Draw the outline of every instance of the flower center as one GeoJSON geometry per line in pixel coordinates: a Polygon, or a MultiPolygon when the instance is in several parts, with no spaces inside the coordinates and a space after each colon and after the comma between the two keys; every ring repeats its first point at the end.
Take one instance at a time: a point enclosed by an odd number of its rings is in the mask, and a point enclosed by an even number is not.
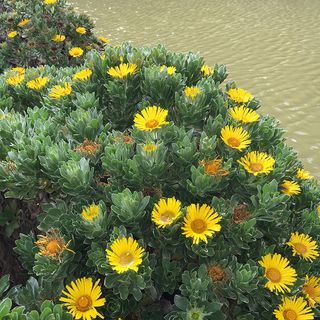
{"type": "Polygon", "coordinates": [[[303,286],[303,288],[304,292],[310,296],[311,298],[315,298],[316,296],[315,288],[309,285],[307,285],[303,286]]]}
{"type": "Polygon", "coordinates": [[[192,220],[191,227],[191,228],[195,233],[200,234],[204,232],[207,228],[207,224],[201,219],[197,219],[193,221],[192,220]]]}
{"type": "Polygon", "coordinates": [[[230,146],[234,147],[238,147],[240,146],[240,142],[237,138],[233,137],[232,137],[227,140],[230,146]]]}
{"type": "Polygon", "coordinates": [[[262,171],[263,167],[264,166],[260,163],[251,163],[249,166],[250,169],[254,172],[258,172],[262,171]]]}
{"type": "Polygon", "coordinates": [[[304,254],[308,252],[306,251],[308,251],[306,246],[304,244],[300,243],[295,243],[294,246],[295,250],[300,254],[304,254]]]}
{"type": "Polygon", "coordinates": [[[119,264],[122,266],[127,267],[131,266],[134,262],[134,258],[132,254],[128,251],[127,251],[123,253],[122,253],[119,258],[119,264]]]}
{"type": "Polygon", "coordinates": [[[92,304],[92,300],[90,296],[86,295],[82,295],[84,296],[80,296],[76,301],[76,306],[77,310],[82,311],[80,312],[85,312],[89,310],[90,310],[92,304]]]}
{"type": "Polygon", "coordinates": [[[284,310],[283,315],[285,320],[296,320],[297,318],[297,313],[295,311],[288,309],[290,310],[284,310]]]}
{"type": "Polygon", "coordinates": [[[281,280],[281,274],[278,269],[273,268],[269,268],[271,269],[268,269],[266,273],[266,277],[272,282],[275,283],[279,283],[281,280]]]}
{"type": "Polygon", "coordinates": [[[61,248],[60,244],[58,240],[53,240],[51,241],[47,244],[46,249],[50,254],[54,254],[58,252],[61,248]]]}
{"type": "Polygon", "coordinates": [[[147,128],[154,128],[158,126],[159,122],[157,119],[151,119],[153,120],[148,120],[145,125],[147,128]]]}
{"type": "Polygon", "coordinates": [[[164,223],[167,223],[171,221],[174,217],[174,216],[173,212],[169,211],[167,211],[162,214],[160,216],[159,220],[164,223]]]}

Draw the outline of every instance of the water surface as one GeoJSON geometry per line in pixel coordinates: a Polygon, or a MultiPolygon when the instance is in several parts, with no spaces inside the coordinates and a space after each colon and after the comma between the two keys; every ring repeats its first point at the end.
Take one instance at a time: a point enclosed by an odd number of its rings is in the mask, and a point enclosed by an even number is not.
{"type": "Polygon", "coordinates": [[[153,46],[161,42],[169,49],[182,52],[199,52],[206,60],[208,64],[222,63],[227,65],[229,73],[229,80],[233,79],[237,81],[238,86],[245,88],[262,101],[262,113],[274,115],[286,131],[287,142],[297,150],[305,167],[320,178],[320,93],[320,0],[231,0],[227,1],[213,0],[72,0],[78,11],[87,13],[95,20],[97,34],[109,38],[112,44],[119,44],[124,41],[130,41],[136,46],[153,46]]]}

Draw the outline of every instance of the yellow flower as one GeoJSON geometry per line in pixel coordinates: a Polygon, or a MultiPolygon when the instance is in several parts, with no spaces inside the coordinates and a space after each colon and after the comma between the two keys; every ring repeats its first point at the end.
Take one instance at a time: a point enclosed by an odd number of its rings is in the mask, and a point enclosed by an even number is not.
{"type": "Polygon", "coordinates": [[[25,69],[21,67],[13,67],[15,68],[11,68],[11,72],[12,71],[19,74],[20,75],[24,75],[25,73],[25,69]]]}
{"type": "Polygon", "coordinates": [[[273,165],[275,164],[275,160],[270,156],[265,153],[261,152],[253,151],[247,154],[243,157],[239,158],[241,159],[236,161],[243,166],[246,171],[254,175],[255,176],[259,174],[265,173],[268,174],[273,170],[273,165]]]}
{"type": "Polygon", "coordinates": [[[281,292],[279,293],[284,293],[285,291],[290,292],[290,288],[288,287],[294,284],[297,278],[296,270],[289,266],[289,260],[276,253],[277,254],[268,254],[262,257],[262,260],[259,261],[259,263],[265,270],[264,276],[269,280],[265,285],[271,292],[275,291],[276,293],[281,292]]]}
{"type": "Polygon", "coordinates": [[[183,235],[188,238],[190,237],[193,238],[193,244],[199,244],[200,241],[208,242],[207,238],[213,237],[214,233],[221,230],[221,226],[219,222],[222,218],[211,207],[206,204],[201,205],[199,204],[192,204],[187,207],[187,214],[184,219],[184,223],[182,227],[183,235]]]}
{"type": "Polygon", "coordinates": [[[72,92],[72,88],[70,83],[66,82],[62,85],[64,86],[58,85],[54,86],[51,90],[49,94],[50,97],[54,99],[60,99],[60,98],[71,94],[72,92]]]}
{"type": "Polygon", "coordinates": [[[301,297],[297,298],[295,295],[293,298],[284,297],[282,300],[282,304],[278,306],[278,309],[273,312],[277,320],[312,320],[314,319],[314,315],[311,308],[307,306],[307,304],[305,300],[301,297]]]}
{"type": "Polygon", "coordinates": [[[318,205],[316,209],[318,215],[320,218],[320,205],[318,205]]]}
{"type": "Polygon", "coordinates": [[[181,202],[173,197],[174,198],[160,199],[159,201],[156,205],[155,203],[152,213],[152,220],[156,225],[159,228],[163,228],[167,226],[172,224],[176,219],[178,219],[181,214],[181,202]]]}
{"type": "Polygon", "coordinates": [[[43,0],[44,4],[49,5],[53,5],[54,4],[59,0],[43,0]]]}
{"type": "Polygon", "coordinates": [[[76,30],[76,32],[83,35],[84,33],[85,35],[87,31],[86,28],[82,27],[77,27],[76,30]]]}
{"type": "Polygon", "coordinates": [[[100,206],[98,205],[93,204],[88,207],[85,207],[82,212],[82,216],[84,220],[92,222],[90,221],[92,221],[97,218],[100,214],[100,206]]]}
{"type": "Polygon", "coordinates": [[[157,151],[157,146],[154,144],[146,144],[143,146],[143,150],[146,152],[151,153],[155,151],[156,149],[157,151]]]}
{"type": "Polygon", "coordinates": [[[255,122],[259,120],[259,114],[255,111],[249,108],[247,108],[243,106],[238,106],[240,107],[231,108],[229,111],[230,116],[235,120],[244,124],[255,122]]]}
{"type": "Polygon", "coordinates": [[[293,256],[298,255],[300,255],[303,259],[311,261],[315,259],[320,255],[318,250],[317,242],[315,241],[309,236],[305,234],[300,234],[297,232],[293,233],[291,233],[291,237],[287,243],[292,249],[293,253],[293,256]]]}
{"type": "Polygon", "coordinates": [[[281,192],[289,196],[292,196],[297,195],[301,193],[301,188],[298,183],[294,182],[295,181],[284,180],[281,186],[283,189],[282,188],[281,192]]]}
{"type": "Polygon", "coordinates": [[[16,32],[18,31],[12,31],[8,33],[7,36],[8,38],[12,38],[16,37],[18,33],[16,32]]]}
{"type": "Polygon", "coordinates": [[[248,92],[241,88],[237,88],[239,89],[229,89],[229,91],[227,93],[230,99],[238,103],[246,103],[252,99],[252,95],[248,92]]]}
{"type": "Polygon", "coordinates": [[[99,39],[97,40],[99,40],[104,43],[108,43],[110,41],[106,38],[101,36],[97,38],[99,39]]]}
{"type": "Polygon", "coordinates": [[[30,19],[24,19],[20,21],[17,26],[19,27],[23,27],[27,25],[30,21],[30,19]]]}
{"type": "Polygon", "coordinates": [[[297,174],[296,172],[296,176],[298,179],[305,180],[313,179],[314,178],[310,173],[310,172],[303,169],[298,169],[297,174]]]}
{"type": "Polygon", "coordinates": [[[35,90],[40,90],[45,86],[49,79],[48,77],[38,77],[34,79],[27,82],[26,86],[30,89],[35,90]]]}
{"type": "Polygon", "coordinates": [[[120,274],[132,270],[138,273],[138,268],[142,261],[142,257],[144,253],[144,249],[138,245],[138,242],[131,237],[127,238],[123,237],[123,238],[115,240],[110,247],[110,251],[108,248],[106,252],[107,259],[113,270],[120,274]]]}
{"type": "Polygon", "coordinates": [[[92,74],[92,70],[88,69],[83,69],[85,70],[82,70],[74,74],[72,79],[74,80],[83,81],[88,80],[92,74]]]}
{"type": "Polygon", "coordinates": [[[97,280],[94,284],[92,278],[83,277],[71,282],[71,285],[66,285],[66,291],[61,292],[66,296],[59,299],[64,305],[72,315],[74,319],[91,320],[95,319],[98,317],[104,320],[104,316],[98,312],[96,308],[104,306],[106,302],[106,298],[101,298],[102,293],[101,288],[99,285],[100,280],[97,280]]]}
{"type": "Polygon", "coordinates": [[[7,79],[6,78],[6,83],[11,86],[16,86],[20,84],[24,79],[24,75],[16,75],[18,76],[11,77],[7,79]]]}
{"type": "Polygon", "coordinates": [[[82,49],[79,47],[74,47],[69,50],[69,55],[73,57],[78,57],[82,56],[84,52],[83,49],[82,49]]]}
{"type": "Polygon", "coordinates": [[[40,249],[39,255],[43,255],[53,259],[59,259],[61,254],[66,250],[75,253],[71,250],[67,248],[68,244],[66,244],[63,238],[59,233],[59,231],[55,230],[50,230],[45,236],[43,235],[39,235],[39,239],[35,242],[36,246],[40,249]]]}
{"type": "Polygon", "coordinates": [[[168,114],[168,110],[166,110],[156,106],[149,106],[141,111],[141,113],[137,113],[134,118],[134,124],[139,130],[144,131],[152,131],[160,128],[164,125],[168,124],[169,123],[165,120],[168,114]]]}
{"type": "Polygon", "coordinates": [[[241,151],[249,146],[251,142],[249,133],[241,127],[240,128],[236,128],[228,125],[221,129],[221,138],[225,144],[234,149],[241,151]]]}
{"type": "Polygon", "coordinates": [[[162,72],[166,70],[168,75],[170,75],[170,76],[174,74],[175,74],[176,70],[176,67],[172,66],[166,67],[168,66],[162,65],[160,68],[160,72],[162,72]]]}
{"type": "Polygon", "coordinates": [[[195,100],[198,95],[199,95],[201,91],[200,88],[194,86],[192,87],[186,87],[184,91],[184,92],[186,96],[187,97],[193,99],[191,100],[195,100]]]}
{"type": "Polygon", "coordinates": [[[216,159],[212,160],[206,161],[203,160],[199,162],[199,165],[204,167],[204,170],[205,174],[215,176],[225,176],[229,174],[229,171],[222,168],[222,159],[216,159]]]}
{"type": "Polygon", "coordinates": [[[207,76],[209,76],[213,74],[213,72],[212,68],[207,65],[203,65],[201,68],[201,71],[202,75],[207,76]]]}
{"type": "Polygon", "coordinates": [[[138,68],[136,64],[130,64],[122,63],[118,66],[109,68],[108,72],[107,72],[110,76],[114,78],[121,79],[125,78],[129,75],[132,75],[136,73],[138,68]]]}
{"type": "Polygon", "coordinates": [[[308,300],[309,304],[310,307],[314,308],[316,304],[319,304],[320,302],[320,279],[319,277],[311,276],[309,279],[309,276],[306,276],[305,283],[303,284],[302,291],[308,300]]]}
{"type": "Polygon", "coordinates": [[[51,40],[55,42],[63,42],[65,39],[66,38],[65,35],[59,34],[57,34],[53,36],[51,40]]]}

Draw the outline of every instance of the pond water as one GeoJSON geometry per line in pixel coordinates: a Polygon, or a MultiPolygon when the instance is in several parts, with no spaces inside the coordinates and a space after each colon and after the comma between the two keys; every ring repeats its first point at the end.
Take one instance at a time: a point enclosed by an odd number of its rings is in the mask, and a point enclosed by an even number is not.
{"type": "Polygon", "coordinates": [[[96,23],[96,34],[110,38],[112,44],[119,44],[124,41],[130,41],[136,46],[153,46],[161,42],[169,49],[182,52],[192,51],[200,53],[211,66],[217,63],[226,64],[229,72],[228,80],[236,80],[238,85],[246,89],[262,101],[262,113],[268,113],[276,117],[286,131],[287,140],[298,152],[306,168],[320,178],[320,96],[319,92],[320,86],[320,0],[231,0],[227,1],[209,0],[71,0],[79,12],[84,12],[90,15],[96,23]]]}

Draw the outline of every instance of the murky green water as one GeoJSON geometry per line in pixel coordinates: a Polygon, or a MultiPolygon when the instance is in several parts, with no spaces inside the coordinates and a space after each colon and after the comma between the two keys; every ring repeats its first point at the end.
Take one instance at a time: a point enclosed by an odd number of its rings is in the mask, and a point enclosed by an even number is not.
{"type": "Polygon", "coordinates": [[[184,52],[188,51],[199,52],[209,64],[222,63],[227,65],[229,72],[229,78],[237,81],[238,85],[248,90],[262,101],[262,112],[271,114],[281,121],[281,125],[285,128],[288,141],[299,153],[304,165],[316,176],[320,176],[320,25],[320,0],[232,0],[226,1],[212,0],[72,0],[78,11],[88,13],[96,22],[96,31],[99,35],[108,37],[114,45],[129,40],[136,46],[151,46],[162,43],[172,50],[184,52]]]}

